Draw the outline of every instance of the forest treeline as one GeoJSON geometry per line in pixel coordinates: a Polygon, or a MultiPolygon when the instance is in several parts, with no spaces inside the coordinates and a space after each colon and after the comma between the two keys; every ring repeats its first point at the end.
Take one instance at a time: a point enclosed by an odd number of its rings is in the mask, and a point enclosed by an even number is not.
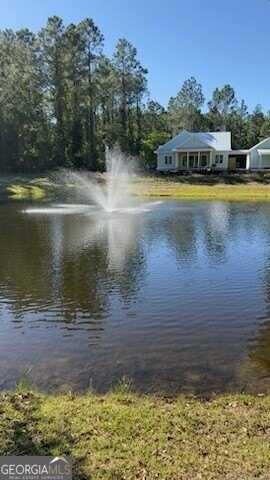
{"type": "Polygon", "coordinates": [[[233,148],[248,148],[270,135],[270,114],[264,112],[261,106],[257,106],[253,112],[249,112],[244,100],[239,101],[232,86],[226,85],[216,89],[206,106],[201,84],[193,77],[186,80],[175,97],[171,97],[167,109],[151,99],[147,87],[147,70],[139,61],[136,48],[126,39],[120,38],[110,59],[103,53],[104,37],[99,28],[90,17],[78,23],[65,25],[60,17],[53,16],[48,19],[46,26],[36,33],[24,29],[15,32],[9,29],[0,32],[0,171],[40,171],[57,167],[64,167],[100,170],[104,168],[105,149],[117,145],[125,152],[139,157],[144,166],[153,166],[155,162],[154,150],[183,128],[192,131],[206,131],[229,130],[232,134],[233,148]]]}

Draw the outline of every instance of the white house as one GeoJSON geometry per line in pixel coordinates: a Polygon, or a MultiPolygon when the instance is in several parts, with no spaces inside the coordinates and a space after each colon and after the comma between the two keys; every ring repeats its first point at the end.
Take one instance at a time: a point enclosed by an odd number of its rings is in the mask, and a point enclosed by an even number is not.
{"type": "Polygon", "coordinates": [[[210,169],[221,170],[244,170],[259,170],[270,169],[270,137],[261,142],[248,150],[232,150],[231,145],[231,132],[200,132],[192,133],[184,130],[165,144],[160,146],[156,151],[157,157],[157,170],[165,172],[170,171],[174,172],[181,171],[197,171],[210,169]]]}

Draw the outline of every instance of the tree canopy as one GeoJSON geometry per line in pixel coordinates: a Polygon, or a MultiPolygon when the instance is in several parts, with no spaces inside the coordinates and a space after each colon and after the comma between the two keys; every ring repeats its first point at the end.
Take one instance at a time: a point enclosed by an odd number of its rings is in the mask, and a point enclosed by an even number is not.
{"type": "Polygon", "coordinates": [[[155,166],[155,149],[181,130],[202,131],[231,130],[234,148],[248,148],[270,134],[270,114],[263,111],[259,105],[250,114],[244,101],[238,99],[232,86],[228,84],[215,89],[206,109],[202,85],[193,77],[187,78],[176,95],[169,100],[168,109],[150,98],[147,86],[147,70],[140,62],[136,48],[126,38],[120,38],[111,57],[106,56],[103,49],[105,40],[103,34],[91,18],[87,18],[76,24],[65,25],[61,18],[53,16],[48,19],[46,26],[35,34],[26,28],[19,31],[7,29],[0,32],[0,171],[39,171],[59,167],[82,168],[92,170],[103,170],[106,146],[118,145],[125,153],[138,156],[146,166],[155,166]]]}

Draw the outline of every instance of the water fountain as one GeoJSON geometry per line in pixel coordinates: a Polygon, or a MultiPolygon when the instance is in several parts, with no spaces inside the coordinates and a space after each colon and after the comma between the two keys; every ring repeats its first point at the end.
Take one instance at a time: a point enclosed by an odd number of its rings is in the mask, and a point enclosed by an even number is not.
{"type": "Polygon", "coordinates": [[[137,198],[137,202],[131,194],[131,186],[135,176],[134,172],[135,168],[134,161],[116,149],[106,151],[106,173],[103,178],[88,172],[77,172],[70,170],[63,170],[57,173],[54,179],[57,184],[62,183],[64,191],[69,186],[68,193],[76,196],[77,203],[59,204],[50,207],[26,208],[25,213],[71,214],[78,213],[98,213],[111,214],[115,212],[122,213],[135,213],[147,211],[162,202],[141,203],[137,198]]]}
{"type": "Polygon", "coordinates": [[[130,188],[134,175],[134,162],[125,156],[118,150],[107,150],[106,155],[106,177],[98,182],[95,175],[87,173],[80,173],[72,171],[66,171],[61,174],[66,184],[70,184],[75,186],[77,194],[88,203],[94,204],[105,212],[110,213],[121,210],[129,206],[131,202],[130,193],[130,188]]]}

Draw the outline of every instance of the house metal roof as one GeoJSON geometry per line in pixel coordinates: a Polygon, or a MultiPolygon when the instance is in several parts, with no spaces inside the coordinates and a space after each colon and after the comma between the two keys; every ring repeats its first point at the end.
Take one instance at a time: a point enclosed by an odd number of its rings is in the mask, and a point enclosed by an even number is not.
{"type": "Polygon", "coordinates": [[[176,136],[165,144],[158,148],[157,153],[165,153],[179,150],[188,149],[203,149],[208,148],[220,151],[231,151],[231,132],[189,132],[184,130],[176,136]]]}

